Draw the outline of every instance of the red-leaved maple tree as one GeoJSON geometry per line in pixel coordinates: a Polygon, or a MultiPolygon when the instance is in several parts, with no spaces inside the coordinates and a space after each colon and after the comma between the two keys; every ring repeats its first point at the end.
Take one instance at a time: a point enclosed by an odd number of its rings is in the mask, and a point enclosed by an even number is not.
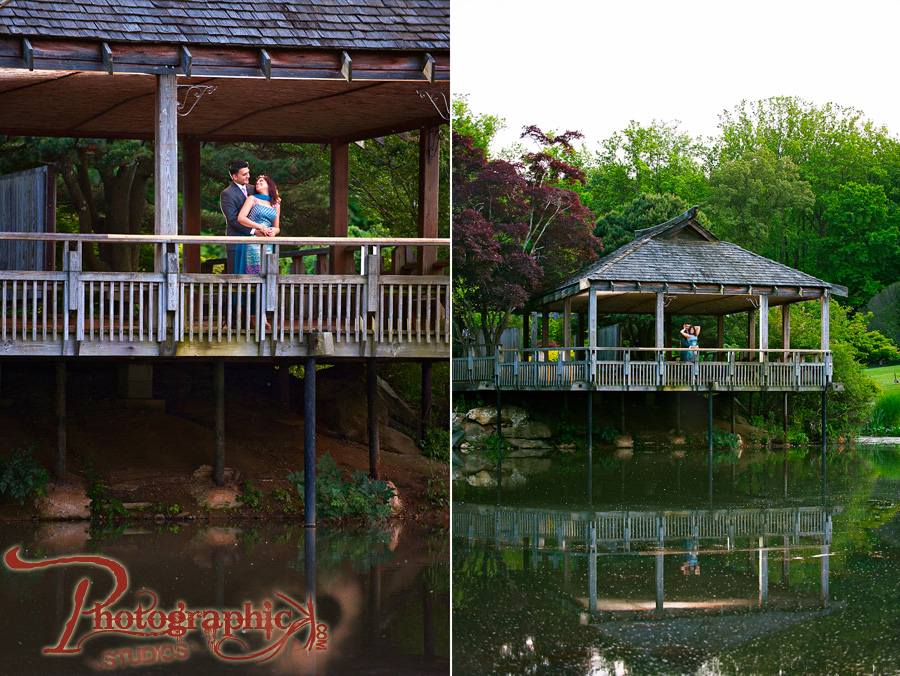
{"type": "Polygon", "coordinates": [[[592,212],[581,204],[578,195],[566,186],[585,181],[580,169],[566,162],[566,157],[573,152],[572,141],[582,136],[576,131],[557,136],[548,135],[531,125],[521,136],[537,142],[541,148],[535,152],[526,152],[514,162],[486,158],[483,149],[473,146],[471,137],[453,132],[453,261],[455,320],[470,329],[481,328],[487,344],[497,344],[513,313],[524,306],[531,295],[552,285],[596,259],[602,243],[592,235],[595,220],[592,212]]]}

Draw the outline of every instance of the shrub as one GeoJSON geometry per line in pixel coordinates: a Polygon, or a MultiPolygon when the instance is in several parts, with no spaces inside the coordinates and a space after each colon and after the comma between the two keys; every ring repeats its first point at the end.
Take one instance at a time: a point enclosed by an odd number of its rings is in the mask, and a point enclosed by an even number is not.
{"type": "Polygon", "coordinates": [[[423,454],[429,459],[444,463],[449,463],[450,459],[450,432],[445,428],[427,428],[425,438],[421,443],[423,454]]]}
{"type": "MultiPolygon", "coordinates": [[[[325,519],[340,519],[346,517],[361,517],[373,522],[382,521],[391,516],[391,507],[389,503],[395,492],[385,481],[373,479],[363,472],[358,470],[346,478],[346,472],[340,469],[332,457],[327,453],[318,460],[316,468],[316,508],[318,516],[325,519]]],[[[288,481],[295,485],[302,505],[304,498],[303,492],[304,482],[304,472],[296,471],[287,476],[288,481]]]]}
{"type": "Polygon", "coordinates": [[[867,431],[874,433],[882,433],[897,428],[900,424],[900,391],[891,391],[884,394],[877,400],[875,404],[866,426],[867,431]]]}
{"type": "Polygon", "coordinates": [[[257,489],[251,480],[247,480],[240,485],[241,493],[237,496],[237,500],[241,502],[252,510],[258,509],[263,494],[261,490],[257,489]]]}
{"type": "Polygon", "coordinates": [[[12,450],[9,457],[0,456],[0,494],[8,494],[22,506],[27,499],[32,499],[46,495],[46,485],[49,481],[49,475],[43,466],[33,458],[33,445],[26,448],[17,448],[12,450]]]}

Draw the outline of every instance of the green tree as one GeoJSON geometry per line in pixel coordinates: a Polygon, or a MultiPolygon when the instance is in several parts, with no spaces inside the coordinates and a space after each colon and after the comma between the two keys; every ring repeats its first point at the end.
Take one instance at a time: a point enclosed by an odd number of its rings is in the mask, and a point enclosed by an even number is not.
{"type": "Polygon", "coordinates": [[[453,130],[458,133],[472,138],[472,145],[483,150],[486,157],[490,157],[490,145],[498,132],[506,127],[506,120],[490,114],[476,114],[470,109],[468,101],[468,94],[454,94],[451,105],[453,130]]]}
{"type": "Polygon", "coordinates": [[[714,232],[722,238],[782,262],[787,262],[788,244],[793,238],[791,225],[797,221],[794,212],[802,213],[813,206],[815,199],[808,182],[801,179],[798,167],[787,157],[777,157],[769,148],[749,149],[741,158],[724,163],[712,172],[709,181],[709,215],[712,220],[714,232]]]}
{"type": "Polygon", "coordinates": [[[663,223],[687,210],[691,205],[677,195],[669,194],[660,195],[656,194],[642,193],[620,210],[611,211],[598,219],[594,234],[602,240],[605,252],[608,253],[633,240],[635,231],[663,223]]]}

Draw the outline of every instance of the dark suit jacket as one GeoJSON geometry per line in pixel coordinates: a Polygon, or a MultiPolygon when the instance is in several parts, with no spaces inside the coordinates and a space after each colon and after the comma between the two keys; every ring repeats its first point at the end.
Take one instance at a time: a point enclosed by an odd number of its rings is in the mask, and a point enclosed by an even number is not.
{"type": "MultiPolygon", "coordinates": [[[[233,181],[220,193],[220,207],[226,219],[227,226],[226,231],[226,236],[246,236],[251,234],[252,230],[238,223],[238,215],[246,200],[240,188],[233,181]]],[[[252,185],[247,186],[248,195],[254,194],[254,190],[252,185]]],[[[229,251],[233,251],[235,244],[228,244],[225,248],[229,251]]]]}

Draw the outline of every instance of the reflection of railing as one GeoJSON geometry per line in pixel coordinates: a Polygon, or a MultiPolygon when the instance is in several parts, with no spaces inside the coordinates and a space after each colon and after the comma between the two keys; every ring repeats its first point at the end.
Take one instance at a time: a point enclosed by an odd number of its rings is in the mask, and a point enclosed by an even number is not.
{"type": "Polygon", "coordinates": [[[724,540],[731,548],[736,537],[758,537],[779,536],[791,538],[796,545],[803,536],[821,536],[831,541],[831,516],[821,507],[710,510],[585,512],[577,513],[555,510],[474,506],[454,506],[452,518],[453,536],[520,545],[523,538],[554,540],[560,549],[582,546],[596,550],[598,544],[628,550],[635,546],[661,546],[668,541],[690,539],[700,542],[704,540],[724,540]]]}
{"type": "Polygon", "coordinates": [[[832,352],[820,350],[777,350],[721,349],[696,351],[683,348],[532,348],[512,350],[483,345],[458,345],[453,350],[453,383],[458,386],[498,386],[504,389],[551,389],[644,390],[666,389],[725,390],[760,389],[792,390],[825,388],[833,381],[832,352]]]}
{"type": "Polygon", "coordinates": [[[360,343],[369,340],[395,348],[414,344],[418,350],[447,351],[450,327],[447,318],[451,280],[445,275],[392,275],[383,273],[382,252],[401,243],[422,246],[448,246],[448,240],[332,238],[281,238],[274,240],[274,253],[263,255],[262,273],[254,276],[180,272],[178,245],[199,242],[221,243],[247,241],[243,238],[124,236],[0,233],[0,239],[39,239],[62,244],[61,270],[37,271],[0,271],[0,339],[6,343],[6,354],[65,354],[67,342],[105,346],[106,354],[127,353],[128,347],[168,342],[191,344],[241,342],[278,343],[274,350],[288,350],[293,343],[302,344],[308,334],[331,333],[335,342],[360,343]],[[280,274],[277,246],[314,243],[359,249],[357,269],[347,274],[322,275],[280,274]],[[85,272],[82,265],[84,248],[97,242],[116,245],[154,245],[160,249],[160,272],[85,272]]]}

